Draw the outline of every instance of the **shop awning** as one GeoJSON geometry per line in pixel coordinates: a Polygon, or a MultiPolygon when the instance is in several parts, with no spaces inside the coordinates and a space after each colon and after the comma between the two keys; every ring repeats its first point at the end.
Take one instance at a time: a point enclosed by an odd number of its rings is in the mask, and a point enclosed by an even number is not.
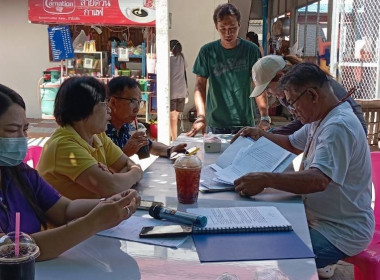
{"type": "Polygon", "coordinates": [[[33,23],[54,24],[106,25],[129,26],[155,26],[156,13],[155,12],[155,0],[28,0],[29,9],[28,14],[29,21],[33,23]]]}

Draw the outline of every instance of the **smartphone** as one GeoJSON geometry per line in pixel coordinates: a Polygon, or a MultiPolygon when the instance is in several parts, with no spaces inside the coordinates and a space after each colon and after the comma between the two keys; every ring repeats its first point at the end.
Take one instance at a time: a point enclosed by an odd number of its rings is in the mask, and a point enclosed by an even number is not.
{"type": "Polygon", "coordinates": [[[141,200],[139,207],[138,205],[138,210],[149,210],[150,207],[155,205],[159,205],[163,206],[164,204],[161,202],[151,201],[145,200],[141,200]]]}
{"type": "Polygon", "coordinates": [[[166,225],[164,226],[155,226],[143,227],[139,235],[141,239],[142,238],[164,237],[179,237],[191,234],[192,232],[192,227],[188,226],[180,225],[166,225]]]}

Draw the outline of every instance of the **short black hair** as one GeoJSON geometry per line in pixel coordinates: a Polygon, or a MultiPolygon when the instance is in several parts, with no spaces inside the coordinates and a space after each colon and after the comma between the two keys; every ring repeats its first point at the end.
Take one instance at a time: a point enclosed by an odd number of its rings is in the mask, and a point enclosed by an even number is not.
{"type": "Polygon", "coordinates": [[[113,96],[120,96],[122,95],[125,88],[133,89],[134,88],[139,87],[140,84],[134,79],[127,76],[120,76],[112,79],[111,79],[107,85],[108,89],[107,93],[107,97],[109,98],[113,96]]]}
{"type": "Polygon", "coordinates": [[[8,109],[11,105],[15,103],[22,107],[25,111],[25,104],[23,98],[17,93],[15,91],[4,85],[0,84],[0,116],[2,116],[8,109]]]}
{"type": "Polygon", "coordinates": [[[122,42],[121,41],[118,37],[114,36],[112,36],[108,38],[108,41],[112,41],[110,42],[116,41],[118,43],[122,42]]]}
{"type": "Polygon", "coordinates": [[[308,63],[303,63],[292,65],[286,73],[280,80],[280,86],[283,88],[289,85],[289,84],[296,87],[311,86],[322,87],[325,82],[328,82],[328,78],[326,74],[321,70],[319,66],[313,63],[308,63]]]}
{"type": "Polygon", "coordinates": [[[258,34],[252,31],[251,31],[247,33],[246,36],[250,41],[254,43],[259,47],[260,45],[259,46],[258,34]]]}
{"type": "Polygon", "coordinates": [[[217,26],[217,22],[223,20],[224,17],[227,16],[235,16],[237,21],[240,23],[241,16],[240,12],[237,7],[232,4],[229,3],[218,5],[214,12],[213,18],[215,26],[216,24],[217,26]]]}
{"type": "Polygon", "coordinates": [[[60,126],[71,125],[75,122],[85,119],[92,114],[94,106],[100,102],[104,102],[106,97],[106,86],[94,77],[83,76],[79,77],[71,77],[63,82],[58,91],[55,101],[54,116],[57,122],[60,126]]]}

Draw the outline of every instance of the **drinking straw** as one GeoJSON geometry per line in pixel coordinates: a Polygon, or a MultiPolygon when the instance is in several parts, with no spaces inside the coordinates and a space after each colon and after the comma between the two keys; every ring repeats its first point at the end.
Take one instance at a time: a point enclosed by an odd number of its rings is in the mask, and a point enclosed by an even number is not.
{"type": "Polygon", "coordinates": [[[136,130],[138,130],[138,126],[137,119],[136,117],[134,121],[135,123],[136,130]]]}
{"type": "Polygon", "coordinates": [[[19,244],[20,228],[20,212],[16,212],[16,217],[15,234],[15,256],[17,257],[19,254],[19,244]]]}

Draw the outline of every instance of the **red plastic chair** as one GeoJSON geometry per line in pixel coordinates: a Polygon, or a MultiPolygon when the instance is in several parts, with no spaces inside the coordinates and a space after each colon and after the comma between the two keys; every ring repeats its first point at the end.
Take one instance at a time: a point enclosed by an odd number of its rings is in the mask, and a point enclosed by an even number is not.
{"type": "Polygon", "coordinates": [[[36,167],[39,161],[42,151],[42,147],[40,146],[29,146],[24,160],[23,161],[23,162],[28,164],[29,165],[33,168],[37,168],[36,167]],[[32,161],[32,165],[28,162],[31,161],[32,161]]]}
{"type": "Polygon", "coordinates": [[[354,265],[354,280],[380,280],[380,152],[371,152],[372,172],[372,181],[374,185],[375,193],[375,205],[374,212],[376,224],[375,231],[373,238],[369,246],[363,251],[357,255],[348,258],[344,260],[354,265]]]}

